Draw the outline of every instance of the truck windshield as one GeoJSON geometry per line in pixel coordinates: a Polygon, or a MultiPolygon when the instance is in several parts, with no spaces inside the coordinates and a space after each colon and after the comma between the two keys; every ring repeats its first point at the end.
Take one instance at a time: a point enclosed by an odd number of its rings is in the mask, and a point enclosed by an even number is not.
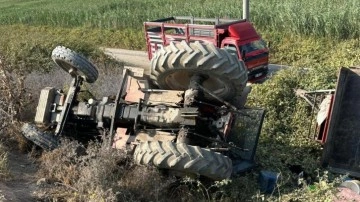
{"type": "Polygon", "coordinates": [[[266,48],[266,42],[265,44],[264,40],[260,39],[261,40],[258,40],[242,45],[239,47],[241,52],[241,53],[245,53],[245,55],[254,51],[260,50],[266,48]]]}

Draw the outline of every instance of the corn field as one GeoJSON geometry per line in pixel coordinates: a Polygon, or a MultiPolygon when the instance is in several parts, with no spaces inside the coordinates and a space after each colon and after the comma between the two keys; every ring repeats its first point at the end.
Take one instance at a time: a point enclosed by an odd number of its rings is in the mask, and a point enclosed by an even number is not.
{"type": "MultiPolygon", "coordinates": [[[[242,0],[203,0],[195,1],[187,0],[177,1],[155,0],[105,0],[101,1],[95,0],[73,1],[74,0],[52,1],[48,0],[20,1],[0,0],[0,24],[16,24],[41,25],[71,27],[77,27],[81,26],[97,28],[116,29],[132,28],[133,29],[141,29],[143,21],[164,17],[179,15],[187,15],[207,17],[240,18],[242,15],[242,0]]],[[[250,14],[251,20],[259,29],[264,30],[296,34],[312,35],[320,37],[328,37],[341,39],[358,38],[360,34],[360,12],[357,11],[360,6],[360,1],[356,0],[341,1],[336,0],[250,0],[250,14]]]]}

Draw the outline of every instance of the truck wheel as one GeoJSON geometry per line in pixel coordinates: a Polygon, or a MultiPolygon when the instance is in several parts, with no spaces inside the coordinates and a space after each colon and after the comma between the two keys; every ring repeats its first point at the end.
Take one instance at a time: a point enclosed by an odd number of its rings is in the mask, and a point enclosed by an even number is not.
{"type": "Polygon", "coordinates": [[[98,76],[98,72],[95,66],[83,56],[63,46],[57,46],[52,52],[52,58],[55,63],[64,70],[74,77],[79,76],[83,77],[86,82],[91,83],[95,82],[97,80],[98,76]]]}
{"type": "Polygon", "coordinates": [[[59,143],[56,137],[52,134],[48,132],[42,132],[37,129],[33,124],[25,123],[22,127],[21,129],[23,134],[27,139],[31,141],[36,145],[46,150],[52,150],[59,146],[59,143]]]}
{"type": "Polygon", "coordinates": [[[144,142],[139,144],[135,150],[134,157],[135,163],[143,165],[152,164],[160,168],[168,169],[183,173],[202,175],[214,180],[222,180],[230,177],[232,173],[232,161],[227,157],[219,153],[210,151],[210,150],[201,148],[197,146],[190,146],[184,143],[178,143],[178,144],[168,141],[164,142],[154,141],[149,142],[144,142]]]}
{"type": "MultiPolygon", "coordinates": [[[[216,95],[226,100],[230,100],[234,97],[240,95],[247,82],[247,71],[243,62],[239,60],[224,49],[220,49],[209,43],[201,43],[197,41],[193,43],[187,43],[184,41],[177,43],[172,42],[167,46],[157,51],[151,61],[151,75],[150,77],[156,85],[158,85],[161,89],[176,90],[187,90],[191,77],[195,74],[201,74],[207,78],[202,85],[216,95]]],[[[206,98],[214,100],[211,96],[206,95],[206,98]]]]}

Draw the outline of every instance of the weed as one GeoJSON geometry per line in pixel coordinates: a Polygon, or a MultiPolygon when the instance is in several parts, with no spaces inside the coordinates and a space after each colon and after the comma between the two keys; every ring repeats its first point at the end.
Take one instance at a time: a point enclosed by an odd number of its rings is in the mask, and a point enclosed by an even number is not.
{"type": "Polygon", "coordinates": [[[309,201],[324,202],[328,202],[333,201],[336,192],[336,187],[338,187],[343,180],[340,176],[330,180],[327,171],[321,172],[318,169],[315,183],[309,184],[302,180],[301,187],[297,188],[290,193],[280,193],[269,196],[268,201],[309,201]]]}
{"type": "Polygon", "coordinates": [[[0,145],[0,181],[1,181],[9,177],[8,162],[8,155],[3,145],[1,143],[0,145]]]}

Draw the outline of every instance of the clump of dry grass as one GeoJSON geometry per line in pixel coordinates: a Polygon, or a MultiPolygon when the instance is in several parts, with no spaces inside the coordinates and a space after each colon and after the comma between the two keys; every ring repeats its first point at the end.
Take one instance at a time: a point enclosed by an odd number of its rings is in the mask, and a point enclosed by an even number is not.
{"type": "Polygon", "coordinates": [[[8,176],[9,178],[8,161],[8,155],[3,145],[1,143],[0,146],[0,181],[6,179],[8,176]]]}
{"type": "Polygon", "coordinates": [[[9,146],[18,146],[21,150],[25,150],[28,146],[26,139],[22,136],[19,130],[20,122],[19,122],[22,118],[23,110],[29,102],[24,86],[24,80],[25,76],[22,75],[21,72],[12,71],[12,69],[6,62],[0,54],[0,135],[1,133],[0,141],[9,146]]]}
{"type": "Polygon", "coordinates": [[[0,180],[8,179],[9,175],[8,160],[8,155],[7,148],[13,148],[19,146],[20,149],[24,149],[27,145],[27,141],[23,138],[18,129],[19,124],[19,120],[21,112],[24,106],[23,97],[24,99],[23,77],[15,72],[10,71],[10,69],[3,57],[0,54],[0,180]]]}
{"type": "Polygon", "coordinates": [[[174,178],[166,178],[159,173],[156,168],[139,166],[134,165],[130,157],[120,150],[109,149],[103,144],[96,142],[91,142],[86,148],[82,145],[75,141],[63,140],[62,145],[53,151],[44,153],[40,160],[40,169],[38,173],[39,177],[45,177],[54,185],[63,185],[59,187],[52,187],[48,192],[47,196],[53,200],[57,200],[61,199],[65,200],[84,201],[128,201],[147,200],[160,201],[166,199],[164,193],[169,184],[173,182],[174,178]]]}
{"type": "Polygon", "coordinates": [[[219,200],[224,201],[233,199],[226,190],[231,186],[230,181],[218,182],[204,182],[197,179],[183,178],[177,178],[167,175],[167,172],[161,172],[156,168],[152,166],[140,166],[133,163],[131,155],[127,155],[123,151],[106,148],[106,144],[97,142],[92,142],[86,147],[75,141],[63,140],[60,147],[52,151],[43,153],[40,159],[40,169],[38,172],[38,177],[47,179],[50,183],[48,187],[43,188],[43,195],[38,197],[42,200],[90,201],[188,201],[219,200]]]}

